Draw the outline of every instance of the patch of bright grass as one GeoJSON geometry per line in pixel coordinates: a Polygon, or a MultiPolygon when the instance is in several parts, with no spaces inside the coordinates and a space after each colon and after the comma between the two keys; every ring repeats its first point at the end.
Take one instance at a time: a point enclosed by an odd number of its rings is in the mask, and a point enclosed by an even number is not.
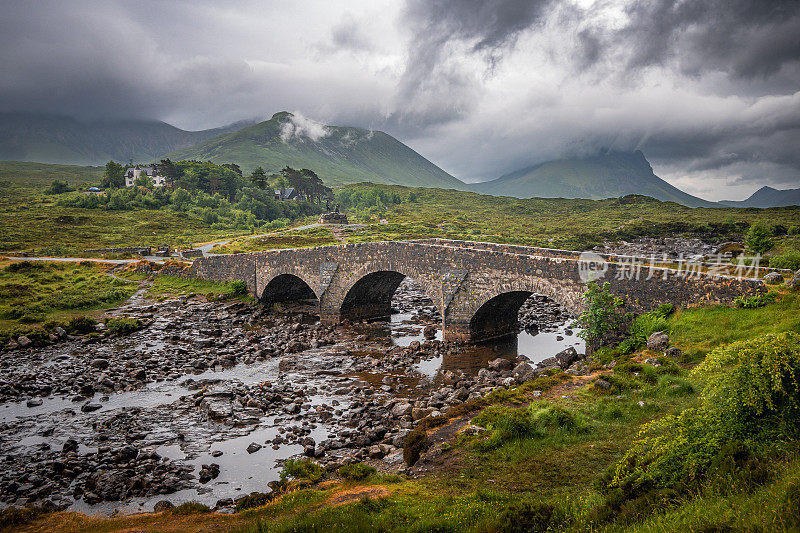
{"type": "Polygon", "coordinates": [[[130,297],[137,288],[137,284],[111,277],[104,272],[103,265],[91,262],[72,263],[68,262],[19,261],[8,264],[0,273],[0,338],[5,338],[49,323],[53,325],[90,312],[103,310],[113,307],[130,297]]]}
{"type": "Polygon", "coordinates": [[[671,323],[671,340],[683,350],[689,360],[697,360],[718,346],[737,341],[749,339],[767,333],[778,333],[789,331],[800,333],[800,293],[786,292],[779,296],[776,302],[754,309],[734,308],[726,306],[714,306],[684,309],[677,312],[671,323]]]}
{"type": "Polygon", "coordinates": [[[160,300],[177,296],[187,296],[202,295],[211,298],[227,298],[236,297],[244,299],[250,299],[249,295],[242,295],[241,284],[236,281],[228,282],[219,282],[189,278],[185,278],[167,275],[159,275],[154,278],[154,283],[148,289],[148,294],[155,299],[160,300]]]}

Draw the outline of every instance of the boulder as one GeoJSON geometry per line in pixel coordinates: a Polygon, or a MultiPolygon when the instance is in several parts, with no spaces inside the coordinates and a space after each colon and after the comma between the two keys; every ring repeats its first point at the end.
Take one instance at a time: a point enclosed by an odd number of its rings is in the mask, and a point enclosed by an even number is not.
{"type": "Polygon", "coordinates": [[[435,339],[437,331],[436,327],[432,325],[428,325],[427,327],[426,325],[423,331],[423,335],[425,339],[431,340],[435,339]]]}
{"type": "Polygon", "coordinates": [[[259,443],[251,442],[246,449],[249,454],[255,453],[255,452],[259,451],[262,447],[259,443]]]}
{"type": "Polygon", "coordinates": [[[797,289],[800,288],[800,271],[799,269],[787,283],[786,281],[786,285],[793,289],[797,289]]]}
{"type": "Polygon", "coordinates": [[[606,390],[610,388],[611,384],[607,381],[603,379],[598,379],[594,382],[594,386],[602,390],[606,390]]]}
{"type": "Polygon", "coordinates": [[[580,359],[580,354],[578,354],[574,347],[569,347],[554,356],[558,366],[563,369],[569,368],[569,366],[576,361],[580,359]]]}
{"type": "Polygon", "coordinates": [[[413,410],[413,406],[409,403],[397,403],[392,409],[392,416],[395,418],[400,418],[412,414],[413,410]]]}
{"type": "Polygon", "coordinates": [[[93,412],[98,410],[102,408],[102,405],[98,403],[88,402],[81,406],[81,411],[87,413],[93,412]]]}
{"type": "Polygon", "coordinates": [[[490,369],[500,371],[506,371],[514,369],[514,363],[508,359],[500,358],[496,358],[488,363],[490,369]]]}
{"type": "Polygon", "coordinates": [[[529,380],[533,379],[535,376],[535,371],[531,365],[523,361],[518,364],[513,370],[514,376],[518,383],[522,383],[529,380]]]}
{"type": "Polygon", "coordinates": [[[415,421],[420,420],[428,416],[433,410],[432,408],[414,408],[412,411],[412,417],[415,421]]]}
{"type": "Polygon", "coordinates": [[[763,280],[765,283],[772,284],[783,283],[783,277],[780,273],[776,272],[771,272],[764,276],[763,280]]]}
{"type": "Polygon", "coordinates": [[[448,403],[458,403],[466,401],[469,397],[469,391],[465,387],[461,387],[453,392],[448,399],[448,403]]]}
{"type": "Polygon", "coordinates": [[[174,508],[174,505],[170,501],[166,500],[160,500],[155,504],[153,509],[155,513],[161,512],[168,511],[174,508]]]}
{"type": "Polygon", "coordinates": [[[23,335],[18,337],[16,342],[20,348],[24,348],[29,347],[33,344],[31,340],[26,336],[23,335]]]}
{"type": "Polygon", "coordinates": [[[380,459],[385,455],[383,449],[378,445],[372,445],[369,449],[369,457],[372,459],[380,459]]]}
{"type": "Polygon", "coordinates": [[[647,340],[647,348],[654,351],[661,352],[665,351],[669,346],[669,339],[667,334],[661,330],[650,335],[647,340]]]}

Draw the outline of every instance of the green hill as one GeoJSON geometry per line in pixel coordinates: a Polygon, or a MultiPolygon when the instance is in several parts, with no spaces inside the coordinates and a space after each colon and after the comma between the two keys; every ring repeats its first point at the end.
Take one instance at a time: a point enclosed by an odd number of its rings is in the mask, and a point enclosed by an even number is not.
{"type": "Polygon", "coordinates": [[[441,169],[401,142],[385,133],[352,127],[325,126],[295,117],[291,113],[281,112],[274,115],[271,119],[235,132],[213,138],[191,147],[177,150],[167,155],[172,160],[195,159],[212,161],[217,164],[236,163],[247,173],[259,165],[269,172],[275,172],[286,166],[313,169],[326,183],[335,185],[368,181],[378,183],[461,189],[467,188],[465,184],[441,169]]]}
{"type": "Polygon", "coordinates": [[[241,122],[220,128],[198,131],[185,131],[163,122],[123,119],[84,121],[65,116],[23,113],[0,113],[0,160],[81,165],[101,165],[112,159],[125,162],[131,159],[135,162],[149,161],[177,149],[192,145],[218,135],[239,129],[253,122],[241,122]]]}
{"type": "Polygon", "coordinates": [[[671,201],[691,207],[712,207],[718,205],[683,192],[655,175],[651,166],[641,151],[631,152],[609,152],[589,157],[554,160],[504,175],[497,179],[470,185],[477,192],[499,196],[512,196],[520,198],[550,197],[600,199],[636,194],[650,196],[662,201],[671,201]]]}

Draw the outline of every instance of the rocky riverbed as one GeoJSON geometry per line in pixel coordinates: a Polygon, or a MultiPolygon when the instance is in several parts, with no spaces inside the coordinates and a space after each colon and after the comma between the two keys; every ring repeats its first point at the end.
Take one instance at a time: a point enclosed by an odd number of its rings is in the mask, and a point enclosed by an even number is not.
{"type": "Polygon", "coordinates": [[[583,345],[562,308],[542,297],[531,297],[520,312],[521,333],[516,337],[472,348],[443,344],[435,305],[409,282],[403,283],[394,298],[390,322],[330,327],[319,325],[311,307],[289,307],[275,311],[253,304],[184,298],[151,303],[138,296],[114,313],[141,319],[144,328],[124,336],[96,336],[63,336],[50,346],[19,348],[2,353],[0,388],[0,506],[34,504],[93,512],[152,510],[156,501],[167,499],[174,503],[193,500],[230,510],[235,500],[253,491],[268,491],[268,483],[277,480],[281,461],[296,455],[313,457],[331,469],[345,462],[365,460],[385,469],[401,470],[403,437],[423,418],[493,390],[530,379],[545,368],[559,367],[575,373],[587,372],[582,360],[583,345]]]}

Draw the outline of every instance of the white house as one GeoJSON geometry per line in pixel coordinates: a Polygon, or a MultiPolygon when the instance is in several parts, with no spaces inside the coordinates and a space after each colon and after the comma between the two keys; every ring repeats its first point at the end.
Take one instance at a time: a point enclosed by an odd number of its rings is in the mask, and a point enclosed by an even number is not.
{"type": "Polygon", "coordinates": [[[166,181],[164,176],[160,175],[156,166],[152,165],[149,167],[141,168],[138,164],[135,167],[126,169],[125,174],[125,183],[126,187],[130,187],[134,186],[136,179],[143,173],[152,179],[154,186],[160,187],[164,185],[166,181]]]}

